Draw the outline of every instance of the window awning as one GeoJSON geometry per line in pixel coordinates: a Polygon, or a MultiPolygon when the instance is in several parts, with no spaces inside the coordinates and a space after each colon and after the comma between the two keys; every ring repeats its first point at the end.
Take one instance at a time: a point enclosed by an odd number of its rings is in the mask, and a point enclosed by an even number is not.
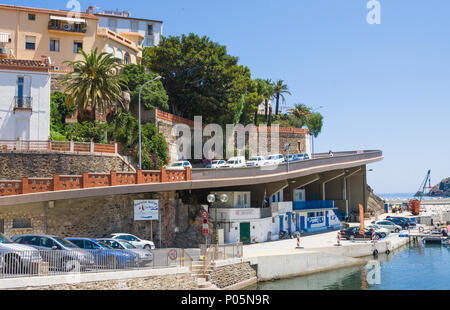
{"type": "Polygon", "coordinates": [[[9,42],[10,34],[8,33],[0,33],[0,43],[7,43],[9,42]]]}
{"type": "Polygon", "coordinates": [[[81,23],[86,23],[86,21],[85,19],[77,18],[73,18],[61,16],[53,16],[53,15],[49,18],[52,20],[60,20],[68,22],[81,23]]]}

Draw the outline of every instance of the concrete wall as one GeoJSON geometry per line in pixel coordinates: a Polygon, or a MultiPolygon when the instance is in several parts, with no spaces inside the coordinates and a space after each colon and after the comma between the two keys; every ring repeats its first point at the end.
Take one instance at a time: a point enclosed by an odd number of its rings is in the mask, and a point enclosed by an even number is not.
{"type": "Polygon", "coordinates": [[[0,179],[17,180],[23,177],[53,177],[54,174],[65,175],[80,175],[84,172],[108,173],[112,170],[119,171],[133,171],[120,157],[114,156],[87,155],[81,154],[46,153],[37,152],[0,152],[0,179]]]}
{"type": "Polygon", "coordinates": [[[248,262],[240,263],[227,265],[216,267],[214,269],[210,274],[210,282],[222,289],[227,288],[246,281],[250,279],[254,279],[256,276],[256,271],[252,268],[248,262]]]}
{"type": "Polygon", "coordinates": [[[0,140],[16,140],[18,136],[23,140],[48,140],[50,133],[50,74],[37,72],[25,71],[13,71],[1,69],[0,72],[0,133],[0,140]],[[14,110],[15,102],[14,97],[17,96],[18,82],[18,77],[25,77],[25,80],[30,82],[30,87],[25,82],[24,92],[23,97],[32,96],[32,110],[14,110]],[[31,89],[30,93],[25,89],[31,89]]]}

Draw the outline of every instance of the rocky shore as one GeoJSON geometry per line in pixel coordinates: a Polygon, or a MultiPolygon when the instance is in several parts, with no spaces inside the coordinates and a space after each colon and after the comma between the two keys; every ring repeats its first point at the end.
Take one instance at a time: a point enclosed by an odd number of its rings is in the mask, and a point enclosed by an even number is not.
{"type": "Polygon", "coordinates": [[[432,197],[450,197],[450,178],[447,178],[443,180],[437,185],[432,189],[428,195],[432,197]]]}

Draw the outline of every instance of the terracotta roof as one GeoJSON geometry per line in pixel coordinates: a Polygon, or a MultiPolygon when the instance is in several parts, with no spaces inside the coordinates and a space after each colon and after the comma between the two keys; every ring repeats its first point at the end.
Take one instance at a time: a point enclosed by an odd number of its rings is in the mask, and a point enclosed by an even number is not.
{"type": "Polygon", "coordinates": [[[4,59],[0,58],[0,69],[20,70],[33,71],[41,71],[45,72],[50,70],[50,66],[48,62],[44,62],[41,60],[30,60],[14,59],[6,58],[4,59]]]}

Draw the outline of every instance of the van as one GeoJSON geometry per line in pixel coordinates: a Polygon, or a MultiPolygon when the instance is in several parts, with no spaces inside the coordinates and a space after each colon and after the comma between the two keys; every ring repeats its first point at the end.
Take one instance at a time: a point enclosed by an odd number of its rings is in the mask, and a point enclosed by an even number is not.
{"type": "Polygon", "coordinates": [[[222,167],[226,168],[239,168],[246,167],[246,162],[245,157],[233,157],[229,159],[228,159],[227,163],[222,167]]]}

